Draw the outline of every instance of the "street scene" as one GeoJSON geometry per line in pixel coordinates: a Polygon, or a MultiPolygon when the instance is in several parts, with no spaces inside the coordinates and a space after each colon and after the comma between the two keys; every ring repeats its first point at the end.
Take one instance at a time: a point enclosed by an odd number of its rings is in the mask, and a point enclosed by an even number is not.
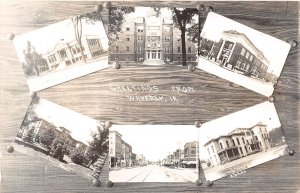
{"type": "Polygon", "coordinates": [[[104,123],[95,120],[70,110],[46,100],[36,96],[32,99],[21,126],[18,131],[15,141],[15,148],[19,151],[27,155],[33,156],[38,159],[42,159],[53,165],[80,175],[88,179],[100,178],[100,175],[105,162],[108,160],[108,135],[109,131],[104,127],[104,123]]]}
{"type": "Polygon", "coordinates": [[[288,148],[274,104],[267,101],[265,102],[237,112],[203,124],[199,132],[199,145],[200,143],[199,151],[201,163],[206,179],[213,181],[226,176],[233,176],[247,169],[285,155],[287,154],[287,148],[288,148]]]}
{"type": "Polygon", "coordinates": [[[73,17],[69,19],[41,28],[37,30],[16,36],[13,41],[28,84],[31,91],[38,91],[87,74],[103,69],[108,67],[108,40],[101,18],[100,13],[94,12],[73,17]]]}
{"type": "Polygon", "coordinates": [[[195,182],[198,178],[197,149],[197,129],[192,125],[178,125],[174,126],[170,125],[113,125],[109,132],[109,148],[110,164],[109,179],[114,182],[195,182]],[[166,138],[167,134],[170,137],[166,138]]]}
{"type": "Polygon", "coordinates": [[[201,39],[199,47],[199,53],[198,68],[240,85],[266,96],[270,96],[272,94],[282,70],[290,49],[290,44],[241,24],[212,12],[208,14],[205,24],[201,33],[201,39]],[[216,22],[222,24],[216,26],[216,22]]]}

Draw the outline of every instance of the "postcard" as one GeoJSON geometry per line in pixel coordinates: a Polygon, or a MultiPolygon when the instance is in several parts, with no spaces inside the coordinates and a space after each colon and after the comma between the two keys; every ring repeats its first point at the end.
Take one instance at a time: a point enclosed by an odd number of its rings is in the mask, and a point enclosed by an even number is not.
{"type": "Polygon", "coordinates": [[[46,161],[50,164],[80,175],[88,179],[98,179],[102,178],[101,173],[105,163],[108,158],[108,129],[104,128],[104,123],[93,119],[38,97],[33,97],[20,128],[15,139],[15,149],[20,152],[46,161]]]}
{"type": "Polygon", "coordinates": [[[88,74],[108,67],[108,40],[101,18],[100,13],[87,13],[89,14],[80,15],[24,34],[16,36],[14,40],[15,47],[27,81],[30,91],[38,91],[88,74]]]}
{"type": "Polygon", "coordinates": [[[203,124],[199,129],[199,157],[204,174],[207,180],[213,181],[226,176],[232,176],[244,171],[247,169],[274,159],[287,154],[288,147],[286,141],[274,104],[268,101],[220,118],[203,124]]]}
{"type": "Polygon", "coordinates": [[[113,125],[109,131],[109,163],[110,167],[109,174],[109,179],[113,182],[195,182],[198,178],[198,166],[196,158],[197,156],[197,129],[192,125],[113,125]]]}
{"type": "Polygon", "coordinates": [[[288,43],[271,36],[263,33],[239,23],[227,18],[212,12],[211,11],[208,15],[201,34],[201,41],[199,49],[199,53],[198,68],[252,90],[265,96],[271,96],[277,83],[287,57],[291,46],[288,43]]]}
{"type": "MultiPolygon", "coordinates": [[[[122,65],[134,65],[171,66],[185,66],[191,64],[197,65],[197,51],[194,43],[191,38],[186,37],[183,42],[180,28],[173,19],[175,17],[173,8],[163,7],[165,8],[149,7],[113,7],[110,11],[110,23],[108,32],[111,42],[109,57],[110,63],[117,61],[122,65]],[[185,55],[181,54],[185,51],[185,55]]],[[[187,25],[191,24],[194,19],[191,17],[191,21],[187,21],[187,25]]],[[[190,13],[194,15],[198,11],[195,9],[190,13]]]]}

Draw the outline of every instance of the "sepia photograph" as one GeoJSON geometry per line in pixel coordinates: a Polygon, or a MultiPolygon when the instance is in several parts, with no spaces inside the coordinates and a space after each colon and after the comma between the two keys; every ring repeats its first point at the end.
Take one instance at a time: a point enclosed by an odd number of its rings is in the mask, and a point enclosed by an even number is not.
{"type": "Polygon", "coordinates": [[[244,172],[247,169],[280,157],[286,155],[288,147],[274,104],[267,101],[265,102],[237,112],[203,124],[199,129],[199,157],[204,174],[207,180],[213,181],[226,176],[234,176],[238,173],[244,172]]]}
{"type": "Polygon", "coordinates": [[[99,12],[92,12],[82,15],[76,16],[71,18],[15,37],[14,42],[15,47],[30,90],[33,91],[38,91],[64,82],[76,78],[83,76],[108,67],[108,40],[102,21],[101,17],[99,12]]]}
{"type": "Polygon", "coordinates": [[[108,158],[108,139],[109,129],[104,128],[104,123],[90,118],[41,98],[36,96],[32,99],[21,126],[18,131],[15,141],[15,148],[22,153],[39,158],[50,164],[63,169],[80,175],[88,179],[99,179],[103,167],[105,162],[108,158]]]}
{"type": "Polygon", "coordinates": [[[194,182],[198,179],[197,150],[197,129],[192,125],[113,125],[109,131],[109,153],[110,161],[109,179],[113,182],[194,182]]]}
{"type": "Polygon", "coordinates": [[[199,53],[198,68],[252,90],[265,96],[271,96],[277,83],[287,57],[291,46],[288,43],[271,36],[263,33],[227,18],[212,12],[211,11],[208,15],[200,36],[201,40],[200,42],[199,53]]]}
{"type": "Polygon", "coordinates": [[[165,7],[160,8],[156,7],[114,7],[110,9],[110,23],[108,32],[111,42],[109,54],[110,63],[115,62],[127,65],[174,65],[185,66],[189,64],[197,65],[197,53],[194,36],[189,34],[194,34],[192,29],[196,26],[198,10],[190,8],[182,9],[181,8],[165,7]],[[184,19],[183,14],[185,14],[184,19]],[[185,23],[185,25],[180,24],[185,23]]]}

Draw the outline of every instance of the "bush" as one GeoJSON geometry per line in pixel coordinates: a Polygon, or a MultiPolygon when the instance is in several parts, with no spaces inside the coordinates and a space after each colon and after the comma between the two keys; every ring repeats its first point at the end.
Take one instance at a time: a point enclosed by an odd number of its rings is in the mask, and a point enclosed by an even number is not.
{"type": "Polygon", "coordinates": [[[44,129],[44,131],[43,129],[39,135],[39,140],[41,144],[45,146],[45,147],[49,149],[52,143],[55,138],[55,134],[53,130],[51,129],[44,129]]]}
{"type": "Polygon", "coordinates": [[[87,166],[89,160],[87,160],[89,159],[85,157],[83,152],[77,149],[75,149],[71,152],[70,157],[73,163],[84,166],[87,166]]]}
{"type": "Polygon", "coordinates": [[[58,139],[57,139],[53,140],[53,141],[51,145],[51,150],[50,155],[55,158],[60,159],[58,160],[63,161],[63,158],[67,151],[67,150],[66,146],[64,142],[58,139]]]}

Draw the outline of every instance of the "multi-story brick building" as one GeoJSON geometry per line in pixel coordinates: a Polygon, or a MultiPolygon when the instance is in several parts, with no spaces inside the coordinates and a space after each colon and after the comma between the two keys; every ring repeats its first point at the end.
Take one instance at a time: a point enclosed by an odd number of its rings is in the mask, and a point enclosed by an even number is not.
{"type": "Polygon", "coordinates": [[[204,145],[207,151],[209,158],[209,162],[214,166],[226,163],[236,159],[250,155],[256,153],[260,151],[265,151],[271,147],[271,140],[268,132],[266,126],[261,123],[259,123],[254,126],[250,128],[238,128],[226,135],[222,135],[217,138],[212,139],[205,143],[204,145]]]}
{"type": "Polygon", "coordinates": [[[267,77],[266,74],[269,67],[270,63],[264,55],[262,51],[260,51],[246,35],[242,33],[232,30],[227,31],[223,31],[223,32],[219,41],[213,41],[208,39],[204,37],[201,41],[200,48],[200,56],[201,56],[210,60],[218,63],[222,67],[229,69],[247,76],[255,77],[256,78],[267,81],[275,81],[272,79],[267,77]]]}
{"type": "MultiPolygon", "coordinates": [[[[178,65],[182,64],[182,48],[180,35],[181,31],[177,28],[175,26],[172,19],[159,16],[150,16],[146,17],[136,17],[138,18],[127,17],[122,26],[120,31],[116,36],[115,40],[112,41],[110,48],[110,61],[117,61],[125,63],[138,63],[136,62],[147,64],[173,64],[178,65]]],[[[197,58],[196,53],[196,49],[194,43],[190,41],[186,37],[187,63],[196,63],[197,58]]]]}
{"type": "Polygon", "coordinates": [[[109,150],[110,162],[110,166],[113,167],[120,166],[121,164],[121,160],[123,152],[122,145],[122,136],[119,132],[111,130],[110,132],[109,130],[109,150]]]}

